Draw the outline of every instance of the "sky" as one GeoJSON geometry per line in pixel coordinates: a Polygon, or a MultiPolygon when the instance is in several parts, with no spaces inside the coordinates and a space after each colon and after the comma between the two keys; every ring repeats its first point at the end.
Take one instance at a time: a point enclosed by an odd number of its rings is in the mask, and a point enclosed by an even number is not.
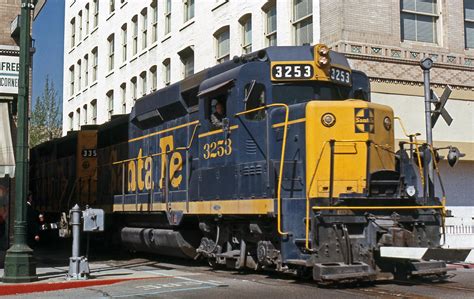
{"type": "Polygon", "coordinates": [[[53,82],[58,93],[58,99],[62,105],[63,68],[63,60],[64,20],[64,0],[48,0],[33,24],[33,35],[36,51],[33,57],[33,74],[32,97],[34,106],[37,97],[42,95],[47,75],[53,82]]]}

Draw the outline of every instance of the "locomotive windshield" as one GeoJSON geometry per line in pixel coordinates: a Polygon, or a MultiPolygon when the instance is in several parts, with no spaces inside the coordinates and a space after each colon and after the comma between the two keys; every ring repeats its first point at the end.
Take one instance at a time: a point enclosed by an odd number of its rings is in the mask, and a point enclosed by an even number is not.
{"type": "Polygon", "coordinates": [[[358,99],[370,101],[370,83],[368,77],[363,72],[353,71],[352,74],[352,86],[339,85],[332,82],[312,81],[304,81],[285,83],[279,83],[273,84],[273,102],[281,102],[290,105],[305,102],[312,100],[335,100],[358,99]]]}

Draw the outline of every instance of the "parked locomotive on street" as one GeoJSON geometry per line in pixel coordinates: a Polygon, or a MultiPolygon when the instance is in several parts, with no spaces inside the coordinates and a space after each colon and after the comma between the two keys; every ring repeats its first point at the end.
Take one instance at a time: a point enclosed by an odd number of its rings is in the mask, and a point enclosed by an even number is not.
{"type": "Polygon", "coordinates": [[[138,100],[130,114],[118,116],[98,127],[88,127],[32,149],[30,187],[51,220],[66,212],[76,203],[105,209],[108,214],[110,236],[116,236],[128,249],[189,258],[204,257],[212,265],[224,265],[231,268],[261,268],[308,273],[318,282],[352,281],[357,280],[371,281],[396,276],[443,276],[448,269],[443,261],[386,259],[379,254],[382,247],[415,247],[440,248],[445,213],[444,201],[425,191],[426,168],[417,141],[395,144],[394,129],[398,120],[390,107],[370,102],[370,79],[363,73],[352,69],[344,56],[323,45],[292,47],[272,47],[234,59],[205,70],[138,100]],[[65,140],[72,140],[67,148],[62,145],[65,140]]]}

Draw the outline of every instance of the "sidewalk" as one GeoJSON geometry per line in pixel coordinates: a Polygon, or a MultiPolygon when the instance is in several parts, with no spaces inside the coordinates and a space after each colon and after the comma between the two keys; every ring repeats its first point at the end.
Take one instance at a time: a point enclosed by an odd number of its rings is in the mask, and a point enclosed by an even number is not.
{"type": "MultiPolygon", "coordinates": [[[[34,254],[37,265],[36,272],[38,276],[38,281],[30,283],[7,284],[0,281],[0,296],[9,295],[17,295],[38,292],[43,292],[87,287],[92,286],[109,285],[126,281],[141,280],[152,278],[158,278],[154,275],[142,271],[138,271],[131,269],[147,265],[151,262],[143,259],[133,259],[120,261],[103,259],[89,262],[91,271],[89,280],[66,280],[66,274],[68,273],[69,259],[68,254],[70,250],[41,248],[36,250],[34,254]]],[[[4,274],[4,260],[5,252],[0,252],[0,279],[4,274]]]]}

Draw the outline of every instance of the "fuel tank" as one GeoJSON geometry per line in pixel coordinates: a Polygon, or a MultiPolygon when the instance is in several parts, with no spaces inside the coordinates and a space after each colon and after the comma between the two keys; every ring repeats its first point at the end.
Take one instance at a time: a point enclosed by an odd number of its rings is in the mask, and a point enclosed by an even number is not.
{"type": "Polygon", "coordinates": [[[196,249],[199,245],[201,237],[200,233],[196,233],[195,231],[178,231],[170,229],[138,228],[132,227],[124,227],[121,231],[121,242],[126,248],[140,252],[147,252],[156,254],[176,257],[181,258],[193,259],[197,257],[196,249]]]}

